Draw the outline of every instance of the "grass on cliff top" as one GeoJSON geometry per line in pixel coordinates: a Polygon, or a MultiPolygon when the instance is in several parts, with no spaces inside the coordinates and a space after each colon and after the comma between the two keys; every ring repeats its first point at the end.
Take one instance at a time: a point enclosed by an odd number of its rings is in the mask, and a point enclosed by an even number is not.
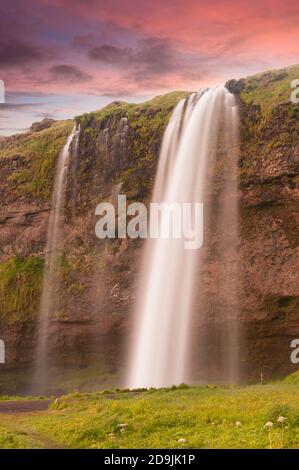
{"type": "Polygon", "coordinates": [[[109,136],[119,133],[118,128],[121,118],[128,118],[128,131],[126,137],[126,147],[130,160],[125,168],[114,168],[110,174],[110,168],[102,168],[103,175],[107,169],[107,180],[113,181],[113,184],[122,183],[122,188],[131,200],[146,200],[149,196],[152,188],[158,155],[164,131],[173,109],[180,99],[186,97],[188,93],[176,91],[155,98],[143,103],[133,104],[122,102],[114,102],[95,112],[84,114],[75,118],[77,123],[81,123],[83,131],[82,144],[92,149],[97,147],[97,138],[101,130],[109,128],[109,136]]]}
{"type": "Polygon", "coordinates": [[[154,111],[165,110],[169,110],[173,109],[180,99],[185,98],[189,93],[185,91],[175,91],[166,94],[158,96],[152,99],[142,103],[137,103],[137,104],[120,101],[115,101],[96,111],[84,114],[75,118],[76,121],[85,125],[87,125],[93,117],[97,120],[104,120],[110,117],[117,116],[125,116],[130,117],[148,110],[154,111]]]}
{"type": "Polygon", "coordinates": [[[295,65],[290,67],[278,70],[273,70],[251,76],[244,80],[245,87],[241,94],[242,100],[246,103],[252,103],[261,106],[262,112],[267,115],[274,108],[283,103],[289,103],[291,99],[291,94],[294,88],[291,88],[291,82],[295,79],[299,79],[299,65],[295,65]]]}
{"type": "Polygon", "coordinates": [[[293,173],[292,163],[285,165],[284,159],[288,162],[292,161],[295,148],[298,144],[299,106],[291,101],[291,95],[295,89],[291,87],[291,82],[299,77],[299,65],[287,68],[263,73],[244,79],[244,88],[240,96],[243,110],[240,128],[241,146],[240,162],[242,163],[240,173],[241,181],[256,178],[257,174],[270,176],[272,171],[276,177],[281,167],[281,174],[288,172],[293,173]],[[275,161],[276,157],[281,158],[281,163],[275,161]],[[287,165],[290,169],[286,170],[287,165]]]}
{"type": "Polygon", "coordinates": [[[57,121],[49,128],[36,132],[31,132],[3,139],[1,143],[0,154],[0,159],[8,159],[16,156],[22,158],[23,163],[22,168],[13,171],[9,177],[11,185],[11,191],[17,196],[25,196],[46,201],[50,200],[54,179],[54,173],[57,158],[73,126],[73,121],[57,121]]]}
{"type": "Polygon", "coordinates": [[[53,447],[78,448],[270,448],[299,448],[299,386],[278,383],[274,384],[235,388],[211,387],[175,387],[168,389],[141,391],[110,391],[87,394],[74,393],[58,399],[47,411],[14,415],[1,415],[0,438],[0,448],[53,447]],[[286,427],[282,430],[282,426],[277,420],[279,416],[284,416],[286,427]],[[270,433],[264,426],[267,421],[274,423],[270,433]],[[185,442],[178,441],[185,438],[185,442]]]}

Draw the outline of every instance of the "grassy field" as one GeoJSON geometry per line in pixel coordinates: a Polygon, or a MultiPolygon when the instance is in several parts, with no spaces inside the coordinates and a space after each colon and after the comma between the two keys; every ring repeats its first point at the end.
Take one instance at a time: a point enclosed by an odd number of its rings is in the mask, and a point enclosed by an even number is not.
{"type": "Polygon", "coordinates": [[[282,383],[235,388],[211,387],[188,387],[184,386],[168,389],[140,391],[107,391],[89,394],[76,393],[54,400],[48,411],[14,414],[0,414],[0,448],[7,448],[299,448],[299,388],[296,380],[288,380],[293,383],[282,383]],[[282,424],[278,420],[280,415],[286,419],[282,424]],[[271,422],[274,426],[265,427],[266,422],[271,422]]]}

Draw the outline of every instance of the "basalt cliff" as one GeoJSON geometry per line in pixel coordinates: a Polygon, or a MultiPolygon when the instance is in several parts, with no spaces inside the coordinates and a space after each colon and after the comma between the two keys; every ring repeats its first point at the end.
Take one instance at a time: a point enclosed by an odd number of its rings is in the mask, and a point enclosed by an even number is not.
{"type": "MultiPolygon", "coordinates": [[[[64,229],[64,250],[60,260],[60,286],[56,293],[59,306],[51,317],[50,338],[53,374],[53,389],[60,390],[79,388],[88,389],[117,385],[121,379],[125,345],[130,323],[130,316],[136,296],[143,241],[130,239],[100,240],[95,236],[96,206],[103,201],[109,201],[116,205],[118,194],[126,194],[128,201],[150,201],[162,136],[174,106],[188,92],[173,92],[141,104],[113,103],[98,111],[76,117],[74,121],[46,121],[32,126],[30,132],[0,139],[0,338],[5,341],[6,363],[0,366],[0,394],[27,390],[34,359],[39,306],[44,266],[46,236],[57,157],[74,125],[80,126],[79,149],[69,165],[66,192],[66,209],[64,229]]],[[[299,105],[291,101],[291,82],[299,77],[299,65],[265,73],[237,81],[231,80],[226,85],[237,97],[240,110],[239,192],[241,237],[236,256],[240,269],[239,301],[241,306],[243,379],[253,382],[281,377],[298,369],[290,360],[292,339],[299,337],[299,105]]],[[[201,267],[209,321],[213,324],[214,312],[223,308],[221,294],[217,286],[220,260],[211,248],[215,234],[210,234],[211,242],[206,261],[201,267]]],[[[211,355],[218,353],[210,343],[211,355]]]]}

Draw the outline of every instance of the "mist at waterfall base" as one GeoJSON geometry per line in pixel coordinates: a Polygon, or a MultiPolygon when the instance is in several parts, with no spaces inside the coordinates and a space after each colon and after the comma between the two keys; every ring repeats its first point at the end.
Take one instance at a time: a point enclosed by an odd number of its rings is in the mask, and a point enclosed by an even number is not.
{"type": "Polygon", "coordinates": [[[193,94],[179,102],[173,113],[164,135],[152,198],[153,202],[204,204],[204,242],[201,250],[185,250],[183,239],[147,239],[138,289],[139,294],[134,313],[125,385],[130,388],[167,387],[184,383],[238,383],[240,366],[239,353],[240,336],[238,295],[239,283],[237,252],[239,240],[238,196],[237,173],[238,143],[238,109],[233,95],[223,86],[193,94]],[[215,289],[222,300],[221,306],[213,303],[215,289]]]}
{"type": "Polygon", "coordinates": [[[56,293],[59,281],[58,277],[59,267],[59,257],[63,242],[64,213],[67,176],[69,165],[69,160],[71,155],[76,156],[80,128],[74,127],[59,155],[56,167],[55,179],[48,225],[45,258],[45,266],[40,305],[38,330],[37,335],[36,358],[32,388],[34,392],[41,392],[46,391],[49,385],[49,354],[50,328],[51,313],[55,312],[58,302],[57,293],[56,293]]]}

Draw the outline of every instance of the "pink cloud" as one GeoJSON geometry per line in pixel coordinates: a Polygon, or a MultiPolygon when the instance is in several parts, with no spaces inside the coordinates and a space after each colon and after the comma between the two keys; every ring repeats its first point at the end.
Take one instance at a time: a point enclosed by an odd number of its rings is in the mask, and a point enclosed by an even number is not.
{"type": "Polygon", "coordinates": [[[211,83],[218,83],[231,78],[237,78],[259,70],[297,63],[299,50],[298,32],[299,6],[297,0],[254,0],[250,2],[242,0],[153,0],[66,0],[15,0],[13,5],[9,0],[2,0],[1,16],[4,20],[0,35],[0,71],[11,90],[41,91],[64,94],[77,93],[120,95],[154,94],[177,88],[192,89],[211,83]]]}

